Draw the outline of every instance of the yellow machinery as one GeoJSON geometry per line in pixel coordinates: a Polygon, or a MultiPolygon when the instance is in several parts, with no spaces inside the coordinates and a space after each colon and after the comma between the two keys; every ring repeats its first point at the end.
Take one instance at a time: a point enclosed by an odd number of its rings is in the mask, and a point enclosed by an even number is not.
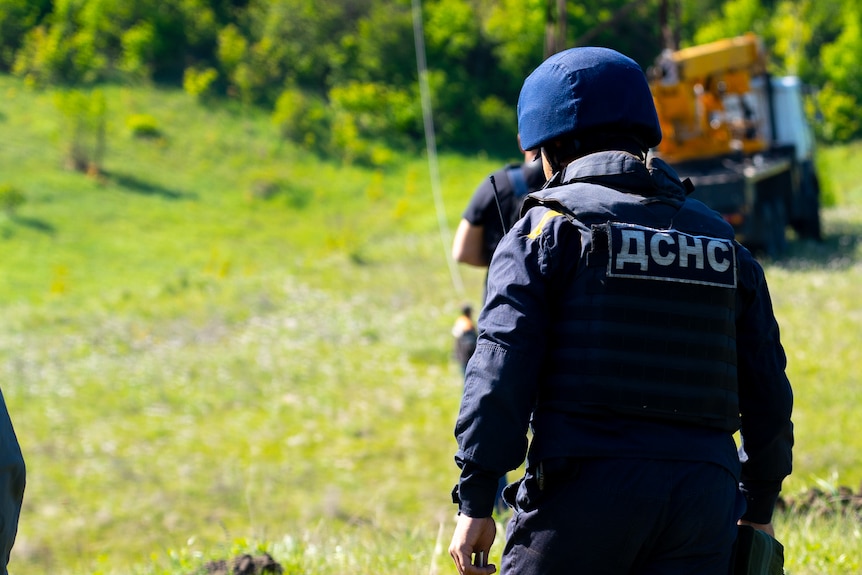
{"type": "Polygon", "coordinates": [[[734,152],[754,153],[769,147],[768,118],[762,117],[765,108],[760,102],[765,96],[752,89],[752,79],[766,73],[766,58],[760,39],[752,33],[742,36],[662,54],[651,73],[651,87],[663,134],[663,140],[657,151],[666,161],[675,162],[720,156],[734,152]]]}
{"type": "Polygon", "coordinates": [[[694,196],[720,213],[734,228],[739,239],[749,247],[774,255],[780,254],[785,244],[785,229],[790,224],[801,238],[820,239],[819,188],[813,158],[813,137],[803,107],[803,86],[797,77],[770,77],[766,69],[766,53],[759,38],[752,33],[741,36],[661,54],[649,72],[650,84],[663,135],[662,141],[655,152],[674,167],[682,178],[688,178],[694,185],[694,196]]]}

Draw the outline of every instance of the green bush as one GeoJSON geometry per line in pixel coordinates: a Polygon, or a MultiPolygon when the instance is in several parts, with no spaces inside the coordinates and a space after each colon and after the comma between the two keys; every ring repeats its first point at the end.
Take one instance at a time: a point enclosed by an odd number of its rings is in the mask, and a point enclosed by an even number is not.
{"type": "Polygon", "coordinates": [[[517,133],[517,116],[515,111],[512,107],[499,98],[492,96],[481,101],[478,107],[478,112],[480,123],[489,135],[505,140],[502,149],[512,151],[517,151],[517,140],[511,136],[517,133]]]}
{"type": "Polygon", "coordinates": [[[218,57],[220,66],[224,70],[228,93],[231,97],[238,97],[244,104],[260,104],[270,109],[279,96],[279,87],[290,83],[281,63],[274,59],[273,52],[278,43],[267,39],[254,43],[250,43],[229,28],[219,35],[219,48],[218,57]]]}
{"type": "Polygon", "coordinates": [[[835,89],[831,84],[827,84],[818,94],[818,107],[822,114],[824,120],[815,124],[815,129],[818,137],[827,143],[842,143],[850,141],[862,133],[862,123],[859,118],[859,105],[855,97],[847,93],[835,89]]]}
{"type": "Polygon", "coordinates": [[[335,155],[347,163],[377,166],[387,165],[393,161],[395,149],[409,149],[411,145],[411,134],[417,134],[421,116],[417,100],[405,91],[393,89],[382,84],[354,82],[333,88],[329,94],[330,106],[320,98],[294,87],[284,90],[277,100],[272,118],[282,136],[306,148],[335,155]]]}
{"type": "Polygon", "coordinates": [[[232,74],[247,55],[248,51],[248,42],[237,27],[231,23],[218,33],[218,40],[217,57],[220,65],[228,74],[232,74]]]}
{"type": "Polygon", "coordinates": [[[13,216],[18,208],[26,201],[25,195],[17,188],[9,184],[0,184],[0,210],[4,211],[8,216],[13,216]]]}
{"type": "Polygon", "coordinates": [[[78,171],[96,172],[100,170],[106,146],[107,103],[103,90],[84,91],[78,90],[70,90],[65,92],[57,92],[55,96],[55,104],[63,119],[62,129],[66,147],[66,162],[69,167],[78,171]]]}
{"type": "Polygon", "coordinates": [[[266,201],[281,199],[289,207],[295,209],[301,209],[308,205],[312,195],[310,191],[293,182],[274,171],[268,170],[253,173],[248,179],[245,194],[248,201],[266,201]]]}
{"type": "Polygon", "coordinates": [[[394,158],[394,152],[384,141],[370,138],[364,135],[359,123],[358,117],[342,111],[336,114],[332,127],[332,140],[331,151],[346,163],[368,166],[383,166],[389,164],[394,158]]]}
{"type": "Polygon", "coordinates": [[[276,103],[272,118],[273,122],[277,125],[282,136],[312,150],[322,151],[327,149],[329,145],[329,137],[330,117],[329,112],[321,99],[305,93],[297,89],[290,88],[283,91],[276,103]]]}
{"type": "Polygon", "coordinates": [[[192,67],[185,70],[183,78],[183,90],[197,100],[201,100],[213,94],[214,83],[218,78],[218,72],[213,68],[205,68],[201,69],[192,67]]]}
{"type": "Polygon", "coordinates": [[[405,142],[407,133],[419,131],[421,112],[418,99],[406,91],[379,83],[367,82],[352,82],[332,88],[329,93],[329,98],[334,109],[338,112],[349,114],[363,137],[371,139],[382,139],[391,143],[405,142]]]}
{"type": "Polygon", "coordinates": [[[14,61],[15,52],[20,46],[28,31],[35,25],[40,13],[46,3],[45,1],[21,0],[0,0],[0,70],[9,71],[14,61]]]}
{"type": "Polygon", "coordinates": [[[13,68],[14,73],[27,79],[28,83],[40,86],[50,84],[86,84],[95,82],[103,76],[108,62],[106,55],[98,51],[97,39],[92,31],[83,31],[72,32],[73,26],[64,27],[55,25],[48,28],[41,26],[32,29],[27,35],[21,49],[17,52],[13,68]]]}
{"type": "Polygon", "coordinates": [[[159,129],[157,120],[152,116],[148,114],[133,114],[127,118],[126,125],[133,137],[140,138],[156,138],[161,137],[161,130],[159,129]]]}
{"type": "Polygon", "coordinates": [[[120,68],[134,77],[149,79],[152,72],[151,68],[158,40],[153,25],[145,22],[137,24],[124,32],[121,39],[122,49],[122,56],[120,68]]]}
{"type": "Polygon", "coordinates": [[[394,157],[393,149],[411,149],[411,135],[417,134],[421,116],[418,100],[408,92],[378,83],[366,82],[352,82],[345,85],[334,87],[329,94],[333,110],[332,151],[348,161],[367,165],[380,166],[390,163],[394,157]]]}

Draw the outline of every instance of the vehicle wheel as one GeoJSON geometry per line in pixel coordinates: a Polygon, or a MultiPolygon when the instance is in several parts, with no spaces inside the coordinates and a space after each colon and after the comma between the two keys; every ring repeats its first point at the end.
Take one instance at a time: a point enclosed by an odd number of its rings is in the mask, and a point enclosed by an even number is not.
{"type": "Polygon", "coordinates": [[[758,222],[762,231],[761,240],[755,248],[760,250],[769,258],[779,258],[786,249],[786,234],[787,216],[785,206],[780,199],[764,201],[760,204],[758,222]]]}
{"type": "Polygon", "coordinates": [[[787,246],[786,235],[786,228],[788,223],[786,206],[782,200],[778,199],[772,202],[774,216],[772,230],[772,241],[773,245],[772,256],[777,258],[784,254],[787,246]]]}
{"type": "Polygon", "coordinates": [[[812,176],[811,186],[803,200],[804,206],[804,217],[800,228],[799,233],[802,238],[818,241],[822,241],[822,232],[820,216],[820,197],[819,182],[816,176],[812,176]]]}

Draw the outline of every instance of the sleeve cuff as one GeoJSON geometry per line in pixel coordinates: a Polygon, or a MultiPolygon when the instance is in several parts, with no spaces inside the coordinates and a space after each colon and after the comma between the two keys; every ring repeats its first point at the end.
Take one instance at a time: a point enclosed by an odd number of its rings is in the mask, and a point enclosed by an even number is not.
{"type": "Polygon", "coordinates": [[[781,482],[767,481],[746,481],[740,484],[740,489],[746,500],[747,508],[741,519],[755,523],[764,524],[771,522],[773,513],[781,488],[781,482]]]}
{"type": "Polygon", "coordinates": [[[471,473],[463,473],[460,482],[452,490],[452,502],[458,504],[460,513],[475,518],[491,517],[493,512],[499,480],[492,475],[475,471],[471,473]]]}

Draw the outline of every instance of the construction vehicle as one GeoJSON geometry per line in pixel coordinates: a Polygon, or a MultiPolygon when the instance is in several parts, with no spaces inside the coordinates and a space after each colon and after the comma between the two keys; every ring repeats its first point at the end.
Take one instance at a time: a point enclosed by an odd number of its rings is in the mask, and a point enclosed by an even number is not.
{"type": "Polygon", "coordinates": [[[768,74],[766,54],[759,38],[751,34],[674,51],[665,49],[649,72],[651,87],[664,138],[654,153],[674,167],[682,179],[689,178],[694,185],[693,195],[720,213],[734,228],[740,241],[748,247],[774,257],[780,256],[786,245],[786,227],[791,227],[800,238],[820,239],[821,231],[818,181],[813,159],[813,136],[804,111],[802,85],[797,77],[773,77],[768,74]]]}

